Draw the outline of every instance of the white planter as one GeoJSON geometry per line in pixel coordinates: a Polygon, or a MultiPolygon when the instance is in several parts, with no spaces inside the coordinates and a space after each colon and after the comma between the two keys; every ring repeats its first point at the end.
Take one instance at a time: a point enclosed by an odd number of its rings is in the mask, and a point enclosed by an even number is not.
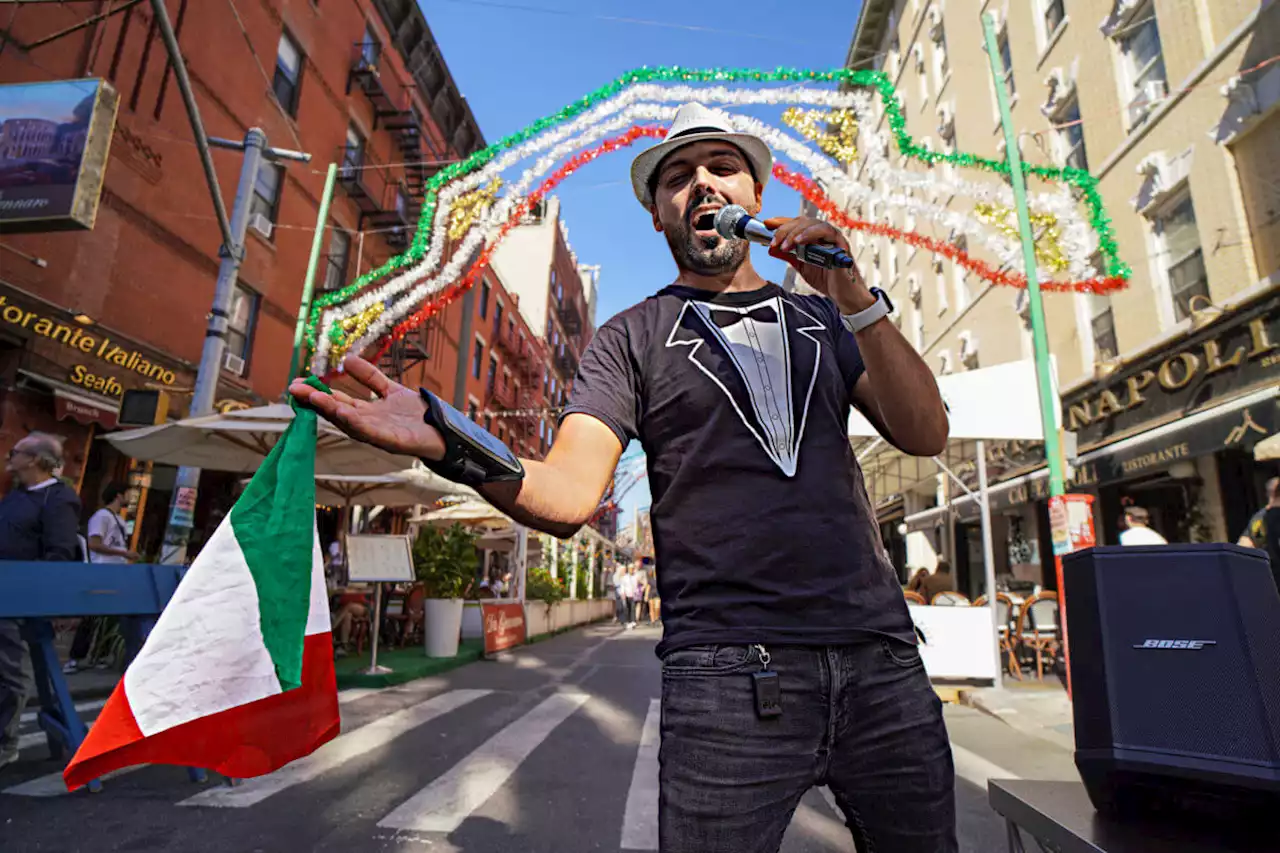
{"type": "Polygon", "coordinates": [[[455,657],[458,651],[464,600],[459,599],[426,599],[424,603],[425,634],[425,653],[427,657],[440,658],[455,657]]]}

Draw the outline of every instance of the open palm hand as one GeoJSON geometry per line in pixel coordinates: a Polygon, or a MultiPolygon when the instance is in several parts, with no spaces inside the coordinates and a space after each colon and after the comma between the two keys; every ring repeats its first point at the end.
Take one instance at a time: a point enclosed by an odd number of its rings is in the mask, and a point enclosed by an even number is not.
{"type": "Polygon", "coordinates": [[[294,379],[288,390],[299,402],[308,405],[348,435],[393,453],[424,458],[435,461],[444,457],[444,442],[439,432],[424,422],[425,406],[418,393],[389,379],[371,363],[357,356],[348,356],[343,363],[346,374],[373,392],[377,399],[361,400],[335,389],[329,394],[310,386],[301,379],[294,379]]]}

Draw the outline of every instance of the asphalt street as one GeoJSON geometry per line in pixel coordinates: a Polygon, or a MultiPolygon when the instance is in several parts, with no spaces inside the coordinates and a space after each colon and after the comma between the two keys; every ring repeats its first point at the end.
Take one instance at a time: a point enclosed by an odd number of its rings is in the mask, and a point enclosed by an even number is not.
{"type": "MultiPolygon", "coordinates": [[[[344,734],[314,754],[271,775],[230,787],[216,777],[204,784],[191,783],[180,767],[142,767],[107,779],[101,794],[67,793],[32,719],[26,720],[22,761],[0,771],[0,850],[10,853],[33,851],[247,853],[286,851],[421,851],[425,853],[561,853],[657,849],[657,711],[662,677],[653,649],[659,630],[592,627],[525,647],[501,660],[475,663],[441,676],[381,690],[349,690],[340,694],[344,734]]],[[[1021,733],[974,709],[948,705],[946,713],[956,761],[961,850],[986,853],[1005,849],[1003,824],[986,804],[986,781],[991,778],[1075,779],[1070,753],[1053,744],[1021,733]]],[[[784,841],[782,853],[853,853],[854,845],[827,792],[815,788],[803,799],[784,841]]],[[[82,703],[85,718],[92,719],[101,702],[82,703]]]]}

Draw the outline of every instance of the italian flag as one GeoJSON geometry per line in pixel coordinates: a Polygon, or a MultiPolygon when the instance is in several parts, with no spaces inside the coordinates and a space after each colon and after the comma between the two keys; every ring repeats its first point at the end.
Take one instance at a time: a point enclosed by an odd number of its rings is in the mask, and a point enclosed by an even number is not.
{"type": "Polygon", "coordinates": [[[201,767],[240,779],[266,774],[311,752],[338,734],[340,724],[323,564],[315,523],[315,483],[316,413],[298,407],[294,419],[228,514],[193,562],[142,648],[124,675],[63,775],[70,791],[114,769],[148,763],[201,767]]]}

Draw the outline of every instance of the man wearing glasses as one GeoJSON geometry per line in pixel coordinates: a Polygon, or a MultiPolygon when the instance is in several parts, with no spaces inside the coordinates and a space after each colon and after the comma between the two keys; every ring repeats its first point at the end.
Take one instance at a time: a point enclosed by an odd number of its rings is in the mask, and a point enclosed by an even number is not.
{"type": "MultiPolygon", "coordinates": [[[[40,433],[32,433],[15,444],[8,454],[6,468],[12,479],[9,491],[0,502],[0,561],[71,561],[76,559],[80,501],[75,491],[53,475],[63,464],[61,444],[56,437],[40,433]]],[[[18,620],[0,620],[0,768],[18,759],[18,730],[30,680],[26,645],[20,635],[18,620]]]]}

